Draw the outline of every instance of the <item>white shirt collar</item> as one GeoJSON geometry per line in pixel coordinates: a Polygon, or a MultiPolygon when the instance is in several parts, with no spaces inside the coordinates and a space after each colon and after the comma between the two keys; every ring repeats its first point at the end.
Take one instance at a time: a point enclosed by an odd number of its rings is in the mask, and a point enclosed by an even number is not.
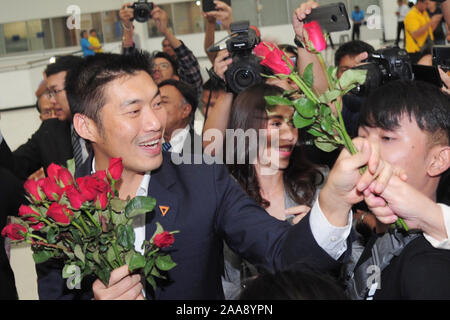
{"type": "Polygon", "coordinates": [[[173,135],[170,141],[171,147],[170,151],[173,152],[177,153],[181,153],[186,138],[189,133],[190,128],[189,123],[188,125],[182,129],[178,129],[174,131],[175,135],[173,135]]]}

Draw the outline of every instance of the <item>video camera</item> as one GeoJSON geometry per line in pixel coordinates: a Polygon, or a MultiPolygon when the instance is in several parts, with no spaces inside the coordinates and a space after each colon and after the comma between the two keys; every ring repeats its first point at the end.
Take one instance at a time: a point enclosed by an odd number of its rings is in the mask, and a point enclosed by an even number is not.
{"type": "Polygon", "coordinates": [[[208,49],[209,52],[212,52],[221,50],[219,44],[226,40],[226,47],[233,61],[225,73],[226,84],[227,88],[235,94],[238,94],[245,89],[253,85],[264,82],[261,75],[262,69],[260,65],[260,59],[253,55],[252,50],[258,43],[258,38],[255,31],[248,26],[250,26],[249,21],[241,21],[230,24],[231,34],[208,49]]]}
{"type": "Polygon", "coordinates": [[[358,95],[366,96],[375,89],[390,81],[397,80],[413,80],[414,78],[413,68],[408,53],[403,49],[396,47],[390,47],[378,50],[370,54],[365,64],[356,67],[353,69],[358,69],[367,70],[367,75],[365,83],[356,87],[351,92],[358,95]]]}
{"type": "Polygon", "coordinates": [[[152,11],[154,7],[154,3],[152,2],[147,2],[147,0],[137,0],[139,1],[133,3],[132,6],[128,7],[134,9],[134,19],[139,22],[143,23],[148,21],[151,17],[151,11],[152,11]]]}

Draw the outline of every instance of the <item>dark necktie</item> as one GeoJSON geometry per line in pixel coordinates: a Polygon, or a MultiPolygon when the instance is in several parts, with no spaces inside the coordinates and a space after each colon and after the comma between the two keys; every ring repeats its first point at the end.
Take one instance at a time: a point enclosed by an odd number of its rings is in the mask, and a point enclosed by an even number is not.
{"type": "Polygon", "coordinates": [[[170,150],[172,146],[171,146],[170,142],[166,142],[162,144],[162,150],[164,151],[168,151],[170,150]]]}
{"type": "Polygon", "coordinates": [[[73,128],[72,128],[71,132],[71,136],[73,152],[74,156],[76,169],[82,165],[83,162],[82,149],[82,147],[80,142],[80,138],[79,136],[73,128]]]}

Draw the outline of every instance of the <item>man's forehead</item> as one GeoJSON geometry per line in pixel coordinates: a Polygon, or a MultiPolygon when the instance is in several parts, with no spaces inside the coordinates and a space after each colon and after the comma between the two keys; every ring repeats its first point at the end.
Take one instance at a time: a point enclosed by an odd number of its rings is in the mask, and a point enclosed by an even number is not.
{"type": "Polygon", "coordinates": [[[61,71],[61,72],[54,74],[51,75],[47,77],[47,86],[50,87],[54,85],[60,84],[60,83],[65,81],[65,76],[66,78],[67,71],[61,71]]]}

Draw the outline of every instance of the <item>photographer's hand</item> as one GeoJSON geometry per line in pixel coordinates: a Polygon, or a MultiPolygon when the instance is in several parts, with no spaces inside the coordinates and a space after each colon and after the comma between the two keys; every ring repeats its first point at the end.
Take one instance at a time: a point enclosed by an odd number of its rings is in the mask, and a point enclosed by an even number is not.
{"type": "Polygon", "coordinates": [[[132,8],[128,8],[133,5],[132,4],[131,2],[126,2],[128,3],[123,4],[120,10],[119,11],[119,16],[124,27],[128,29],[131,29],[133,26],[133,24],[131,20],[132,19],[134,18],[134,11],[132,8]]]}
{"type": "Polygon", "coordinates": [[[164,36],[169,42],[172,48],[175,49],[181,46],[182,42],[175,37],[168,27],[168,17],[166,12],[162,9],[156,5],[155,4],[154,8],[151,13],[152,17],[159,32],[163,34],[164,36]]]}
{"type": "Polygon", "coordinates": [[[214,71],[222,80],[226,81],[225,79],[225,75],[224,75],[228,68],[228,67],[232,62],[232,60],[228,51],[226,50],[221,50],[217,55],[217,56],[214,63],[214,71]]]}
{"type": "Polygon", "coordinates": [[[439,67],[438,66],[439,73],[442,81],[444,85],[442,86],[441,90],[445,93],[450,94],[450,76],[439,67]]]}

